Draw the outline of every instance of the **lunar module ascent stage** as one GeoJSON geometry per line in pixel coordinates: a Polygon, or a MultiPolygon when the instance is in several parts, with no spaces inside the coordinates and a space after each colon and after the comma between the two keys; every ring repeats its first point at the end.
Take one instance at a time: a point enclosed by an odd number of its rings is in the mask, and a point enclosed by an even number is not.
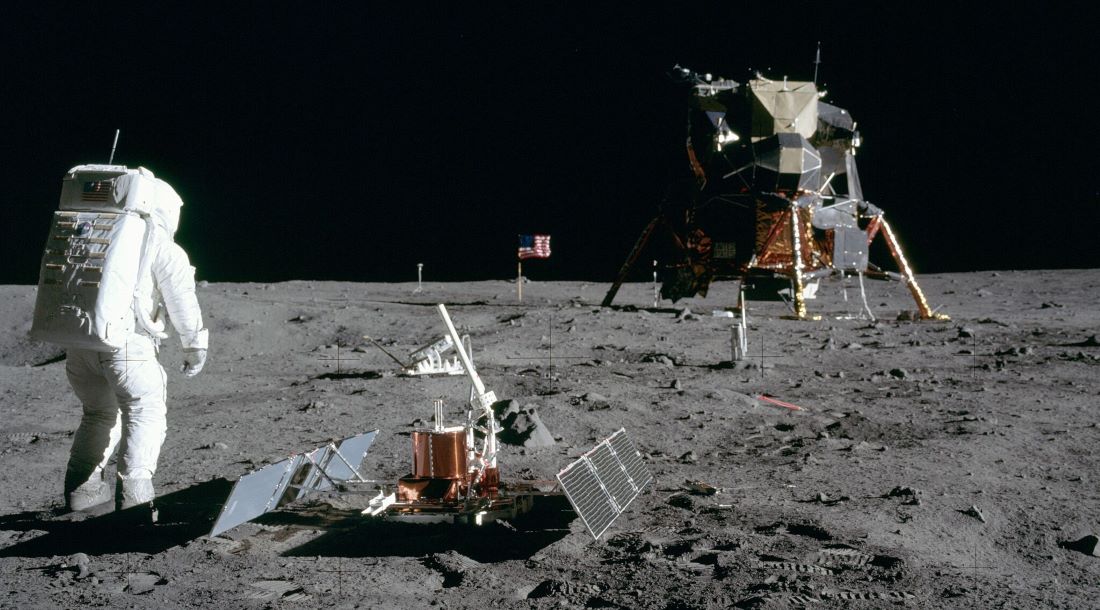
{"type": "Polygon", "coordinates": [[[610,307],[620,286],[654,234],[663,228],[670,236],[679,260],[665,267],[660,296],[673,300],[706,293],[713,278],[739,278],[752,298],[773,299],[788,292],[795,318],[807,318],[805,300],[814,296],[820,279],[833,275],[866,277],[904,280],[915,301],[919,319],[945,319],[930,308],[899,243],[882,210],[864,199],[854,157],[861,141],[855,122],[846,110],[824,102],[815,82],[773,81],[758,74],[745,85],[676,67],[671,77],[690,90],[685,162],[682,178],[674,182],[657,215],[642,232],[602,303],[610,307]],[[900,272],[887,272],[868,261],[869,246],[881,233],[900,272]]]}
{"type": "MultiPolygon", "coordinates": [[[[476,525],[513,518],[530,510],[537,496],[564,494],[593,537],[597,539],[653,479],[631,439],[622,428],[558,472],[555,480],[509,482],[501,479],[499,463],[501,449],[497,434],[502,431],[493,407],[498,401],[476,372],[468,351],[469,339],[461,339],[443,304],[437,308],[448,332],[446,340],[432,344],[439,351],[452,347],[471,384],[465,421],[457,425],[446,425],[443,400],[435,400],[432,425],[411,432],[412,473],[393,483],[368,479],[361,474],[360,465],[379,430],[374,430],[328,444],[269,465],[239,478],[209,533],[212,537],[260,516],[316,494],[324,493],[362,497],[363,517],[413,523],[450,523],[476,525]]],[[[436,373],[451,374],[446,365],[436,373]]]]}

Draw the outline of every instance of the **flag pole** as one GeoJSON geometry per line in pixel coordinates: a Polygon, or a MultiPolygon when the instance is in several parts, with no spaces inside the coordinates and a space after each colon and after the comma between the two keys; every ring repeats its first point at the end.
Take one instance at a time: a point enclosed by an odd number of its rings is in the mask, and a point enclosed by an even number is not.
{"type": "Polygon", "coordinates": [[[523,280],[522,269],[522,258],[517,263],[517,296],[519,301],[522,301],[523,296],[522,291],[522,284],[523,280]]]}

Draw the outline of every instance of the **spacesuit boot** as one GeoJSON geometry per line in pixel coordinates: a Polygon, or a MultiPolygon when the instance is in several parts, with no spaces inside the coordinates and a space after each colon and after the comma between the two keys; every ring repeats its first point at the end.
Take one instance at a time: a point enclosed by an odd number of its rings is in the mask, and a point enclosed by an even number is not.
{"type": "Polygon", "coordinates": [[[108,502],[112,499],[112,491],[109,484],[103,480],[102,470],[98,469],[89,477],[80,475],[72,470],[66,470],[65,493],[66,508],[71,511],[84,511],[108,502]]]}
{"type": "Polygon", "coordinates": [[[120,479],[118,487],[118,491],[117,508],[122,510],[143,504],[151,504],[155,496],[153,485],[151,479],[143,478],[135,478],[131,479],[120,479]]]}
{"type": "Polygon", "coordinates": [[[153,502],[155,495],[153,484],[150,478],[126,478],[120,475],[116,492],[116,510],[127,511],[132,514],[132,520],[143,525],[157,522],[157,511],[153,502]]]}

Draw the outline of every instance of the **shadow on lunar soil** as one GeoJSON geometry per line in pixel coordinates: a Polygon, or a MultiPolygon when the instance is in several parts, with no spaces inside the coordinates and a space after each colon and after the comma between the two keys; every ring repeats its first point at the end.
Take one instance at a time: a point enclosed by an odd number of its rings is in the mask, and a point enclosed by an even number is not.
{"type": "Polygon", "coordinates": [[[224,479],[214,479],[157,498],[158,520],[157,525],[139,524],[138,508],[111,512],[78,520],[65,516],[57,517],[49,513],[29,511],[0,516],[0,529],[19,531],[45,530],[45,534],[0,550],[0,557],[44,557],[82,553],[89,555],[136,553],[156,554],[185,543],[208,533],[231,489],[231,483],[224,479]]]}
{"type": "Polygon", "coordinates": [[[354,379],[362,379],[369,380],[380,379],[385,376],[382,372],[374,371],[363,371],[359,372],[324,373],[313,377],[312,380],[331,380],[354,379]]]}
{"type": "MultiPolygon", "coordinates": [[[[371,521],[361,518],[347,519],[321,536],[286,552],[285,556],[372,557],[416,557],[453,551],[479,562],[486,563],[529,558],[539,551],[569,534],[570,523],[577,518],[564,496],[539,497],[530,512],[510,521],[508,526],[497,523],[475,526],[444,524],[412,524],[387,521],[371,521]]],[[[315,525],[318,519],[294,515],[272,515],[261,518],[266,523],[292,521],[303,526],[315,525]]]]}

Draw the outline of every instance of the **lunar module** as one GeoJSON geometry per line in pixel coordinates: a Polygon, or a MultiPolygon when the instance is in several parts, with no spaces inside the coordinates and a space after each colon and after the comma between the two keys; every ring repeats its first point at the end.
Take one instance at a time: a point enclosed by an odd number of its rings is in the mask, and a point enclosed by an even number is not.
{"type": "Polygon", "coordinates": [[[677,65],[671,76],[690,90],[685,162],[681,179],[674,182],[657,215],[643,231],[602,303],[608,307],[653,234],[662,229],[670,235],[678,260],[665,268],[660,295],[673,301],[698,294],[705,296],[713,278],[741,278],[743,288],[754,289],[754,299],[787,292],[796,318],[806,318],[805,299],[813,297],[819,279],[835,274],[904,280],[915,301],[920,319],[944,318],[931,310],[897,239],[882,210],[864,199],[855,159],[861,138],[848,111],[821,100],[825,95],[813,82],[773,81],[759,74],[746,84],[694,73],[677,65]],[[886,272],[869,261],[869,245],[881,233],[900,272],[886,272]]]}
{"type": "Polygon", "coordinates": [[[237,481],[211,531],[212,536],[297,501],[319,493],[360,494],[363,517],[415,523],[450,523],[476,525],[513,518],[530,510],[537,496],[564,494],[593,537],[597,539],[653,479],[631,439],[622,428],[561,470],[553,481],[502,481],[498,435],[502,430],[495,409],[496,395],[485,387],[468,354],[469,339],[461,340],[443,304],[437,306],[462,369],[472,383],[464,422],[449,425],[445,420],[443,400],[435,400],[432,424],[411,432],[411,472],[394,483],[367,479],[359,468],[379,430],[367,432],[298,454],[245,475],[237,481]]]}

